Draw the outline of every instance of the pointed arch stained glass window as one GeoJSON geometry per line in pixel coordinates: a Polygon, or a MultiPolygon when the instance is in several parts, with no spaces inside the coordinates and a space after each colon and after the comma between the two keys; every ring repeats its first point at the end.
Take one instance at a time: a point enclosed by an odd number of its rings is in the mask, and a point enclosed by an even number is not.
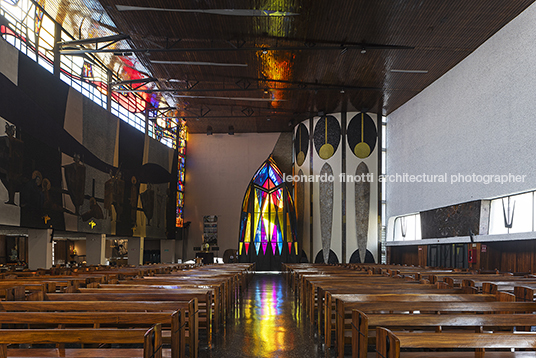
{"type": "Polygon", "coordinates": [[[255,261],[255,257],[266,256],[279,257],[282,262],[293,262],[298,253],[298,246],[296,232],[296,220],[294,204],[283,179],[283,175],[272,157],[271,157],[262,164],[253,177],[245,192],[240,223],[239,246],[239,254],[242,259],[247,258],[251,261],[255,261]]]}

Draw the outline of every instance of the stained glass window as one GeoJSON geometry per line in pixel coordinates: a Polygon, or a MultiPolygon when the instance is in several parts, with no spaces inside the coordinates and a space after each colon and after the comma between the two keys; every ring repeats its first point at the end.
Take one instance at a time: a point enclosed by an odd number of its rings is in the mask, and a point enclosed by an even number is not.
{"type": "Polygon", "coordinates": [[[182,227],[184,220],[184,191],[185,169],[186,152],[187,132],[186,122],[184,120],[180,120],[178,126],[176,126],[177,138],[176,144],[177,148],[178,157],[177,180],[177,191],[176,214],[176,227],[182,227]]]}
{"type": "MultiPolygon", "coordinates": [[[[54,73],[54,61],[58,62],[60,79],[102,107],[107,109],[108,77],[108,68],[113,69],[111,81],[145,78],[147,70],[139,62],[135,56],[114,56],[97,54],[93,55],[87,54],[83,57],[60,54],[59,59],[55,57],[54,48],[55,36],[60,35],[62,41],[70,41],[74,39],[94,37],[106,36],[116,34],[108,28],[116,27],[103,9],[99,21],[84,21],[89,17],[84,15],[91,14],[100,4],[93,2],[90,9],[84,2],[69,2],[69,8],[73,12],[67,17],[58,14],[64,12],[63,8],[59,9],[58,3],[42,0],[10,0],[12,1],[0,0],[0,15],[8,21],[0,26],[0,35],[9,43],[50,72],[54,73]]],[[[120,92],[119,90],[131,91],[132,85],[119,87],[112,94],[111,112],[140,131],[145,133],[145,111],[148,103],[153,103],[155,94],[126,92],[120,92]]],[[[118,43],[113,45],[122,48],[129,45],[118,43]]],[[[173,140],[169,140],[168,146],[172,146],[173,140]]]]}
{"type": "Polygon", "coordinates": [[[294,204],[283,178],[282,173],[271,156],[256,172],[247,189],[243,201],[240,222],[239,247],[239,256],[242,261],[256,262],[258,257],[273,257],[279,262],[295,262],[299,252],[296,231],[296,218],[294,204]]]}

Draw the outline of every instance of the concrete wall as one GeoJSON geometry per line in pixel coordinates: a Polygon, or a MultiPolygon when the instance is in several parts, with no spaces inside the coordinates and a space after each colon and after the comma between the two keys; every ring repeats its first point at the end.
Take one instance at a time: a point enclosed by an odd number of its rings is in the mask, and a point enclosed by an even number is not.
{"type": "Polygon", "coordinates": [[[387,141],[387,174],[447,174],[448,183],[387,183],[387,216],[399,215],[473,200],[498,196],[536,188],[536,177],[533,172],[536,165],[536,151],[534,115],[536,111],[536,46],[536,5],[533,5],[497,33],[467,58],[407,103],[388,116],[387,141]],[[494,183],[487,184],[471,182],[450,184],[451,175],[462,175],[507,174],[526,175],[524,182],[494,183]]]}
{"type": "MultiPolygon", "coordinates": [[[[219,255],[223,257],[223,252],[227,249],[238,249],[239,221],[241,210],[241,206],[247,186],[258,168],[270,155],[281,133],[258,133],[238,134],[232,136],[225,134],[216,134],[209,136],[205,134],[190,134],[187,149],[185,189],[185,222],[191,221],[187,245],[186,258],[190,259],[194,257],[193,246],[201,246],[203,230],[203,215],[218,215],[218,237],[219,255]]],[[[176,248],[178,258],[182,247],[182,242],[178,240],[176,248]]]]}

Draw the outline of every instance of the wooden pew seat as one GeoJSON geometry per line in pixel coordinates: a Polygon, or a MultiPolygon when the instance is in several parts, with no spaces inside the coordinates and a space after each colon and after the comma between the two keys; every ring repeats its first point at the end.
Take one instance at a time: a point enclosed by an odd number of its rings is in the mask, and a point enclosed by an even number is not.
{"type": "MultiPolygon", "coordinates": [[[[45,354],[58,354],[69,357],[67,353],[74,354],[73,357],[83,357],[85,348],[64,350],[62,349],[41,349],[37,351],[33,349],[19,348],[12,349],[7,347],[12,344],[82,344],[86,343],[91,344],[143,344],[142,354],[140,355],[140,350],[130,351],[135,356],[147,358],[162,358],[162,343],[161,326],[158,324],[148,330],[144,329],[65,329],[61,330],[57,329],[0,329],[0,358],[4,358],[16,356],[31,357],[41,357],[45,354]]],[[[90,354],[98,354],[99,357],[118,357],[115,348],[107,348],[97,349],[93,348],[90,354]]],[[[122,348],[120,354],[123,356],[128,348],[122,348]]]]}
{"type": "Polygon", "coordinates": [[[515,358],[526,357],[533,357],[536,349],[536,334],[530,333],[449,333],[395,332],[383,327],[378,327],[376,335],[377,339],[376,349],[378,357],[391,358],[409,358],[424,357],[422,349],[431,349],[435,351],[427,353],[429,357],[438,357],[436,349],[443,349],[472,350],[474,351],[463,351],[449,352],[451,357],[465,358],[466,357],[491,357],[494,352],[480,352],[475,350],[480,349],[528,349],[532,352],[510,352],[506,351],[498,352],[494,356],[515,358]],[[417,353],[406,350],[416,349],[421,351],[417,353]]]}

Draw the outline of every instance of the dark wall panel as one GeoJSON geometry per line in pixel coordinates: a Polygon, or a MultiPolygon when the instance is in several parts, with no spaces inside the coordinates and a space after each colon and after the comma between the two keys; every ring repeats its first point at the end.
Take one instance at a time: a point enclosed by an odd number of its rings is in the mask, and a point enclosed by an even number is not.
{"type": "Polygon", "coordinates": [[[469,202],[450,206],[421,212],[421,230],[423,239],[462,236],[469,236],[471,232],[476,235],[479,233],[481,202],[478,201],[469,202]]]}
{"type": "Polygon", "coordinates": [[[21,226],[40,228],[52,227],[57,230],[64,230],[65,226],[61,192],[62,184],[61,161],[61,153],[58,148],[48,146],[39,140],[30,135],[23,132],[21,138],[24,143],[24,159],[23,172],[24,182],[22,185],[20,193],[21,201],[21,226]]]}
{"type": "MultiPolygon", "coordinates": [[[[125,187],[120,195],[107,196],[118,203],[115,211],[120,212],[116,224],[116,235],[132,237],[137,208],[130,204],[138,200],[131,191],[133,175],[139,178],[138,182],[149,183],[158,186],[156,192],[160,199],[153,219],[159,231],[152,236],[164,238],[167,228],[168,236],[173,237],[174,226],[165,226],[166,216],[171,220],[175,211],[175,198],[166,204],[166,194],[170,182],[176,187],[176,158],[170,174],[170,154],[172,150],[155,141],[147,163],[142,167],[146,135],[119,119],[86,98],[80,103],[82,116],[80,123],[81,143],[65,130],[64,126],[69,90],[69,86],[53,76],[40,66],[25,56],[20,56],[19,67],[19,86],[0,73],[0,117],[16,126],[16,139],[3,135],[0,147],[0,177],[10,196],[14,198],[16,193],[20,193],[20,226],[35,228],[52,227],[59,231],[65,230],[65,219],[69,224],[69,230],[110,234],[112,230],[112,210],[106,209],[106,185],[110,178],[109,173],[118,174],[118,168],[113,166],[117,140],[119,165],[125,187]],[[80,155],[84,174],[69,175],[64,182],[62,165],[71,165],[75,154],[80,155]],[[71,201],[81,195],[84,199],[78,199],[81,218],[76,226],[72,224],[75,213],[71,201]],[[63,199],[68,201],[68,210],[63,205],[63,199]],[[20,168],[13,169],[15,162],[20,163],[20,168]],[[72,191],[77,188],[77,197],[72,191]],[[16,176],[16,181],[8,181],[16,176]]],[[[10,208],[17,204],[13,198],[10,208]]],[[[4,214],[0,209],[0,217],[4,214]]]]}
{"type": "MultiPolygon", "coordinates": [[[[124,193],[131,193],[132,183],[131,178],[139,172],[143,162],[144,145],[145,139],[145,134],[139,131],[125,122],[121,121],[119,127],[119,166],[122,174],[122,178],[125,182],[124,193]]],[[[118,219],[116,229],[116,234],[123,236],[132,236],[132,228],[136,224],[132,219],[131,213],[132,207],[129,199],[129,195],[125,195],[121,212],[118,219]]]]}
{"type": "Polygon", "coordinates": [[[53,76],[53,75],[27,56],[19,56],[18,87],[34,100],[37,105],[41,108],[43,112],[48,114],[57,124],[63,127],[63,124],[69,88],[66,84],[59,79],[53,76]]]}

